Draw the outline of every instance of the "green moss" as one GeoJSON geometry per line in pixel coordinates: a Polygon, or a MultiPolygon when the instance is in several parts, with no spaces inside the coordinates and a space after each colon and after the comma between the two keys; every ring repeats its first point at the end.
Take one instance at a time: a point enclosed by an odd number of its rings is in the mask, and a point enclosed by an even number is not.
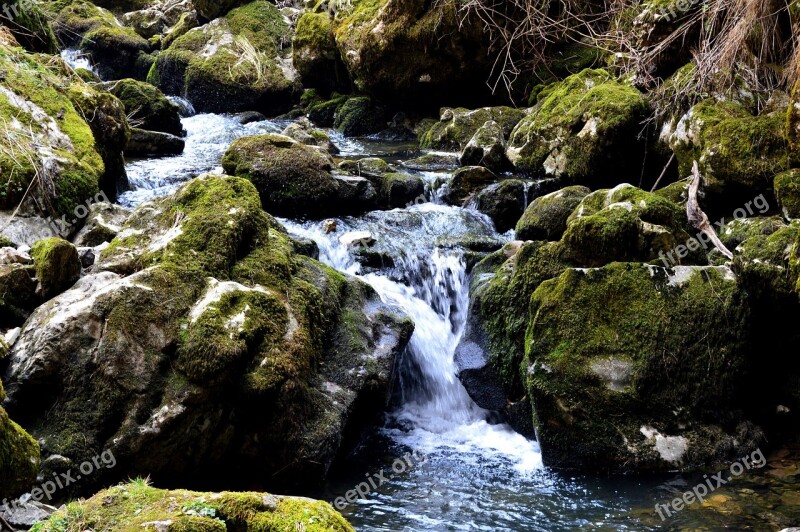
{"type": "Polygon", "coordinates": [[[388,127],[388,118],[383,108],[378,105],[368,96],[348,98],[343,105],[339,108],[335,115],[334,126],[338,131],[348,136],[361,136],[376,133],[388,127]]]}
{"type": "Polygon", "coordinates": [[[21,8],[20,3],[7,0],[1,0],[0,9],[5,13],[10,13],[11,17],[3,17],[3,24],[9,28],[19,43],[25,48],[30,51],[53,54],[58,53],[59,47],[50,24],[50,20],[37,3],[29,2],[21,8]]]}
{"type": "Polygon", "coordinates": [[[60,238],[48,238],[36,242],[31,248],[30,255],[33,259],[36,270],[36,274],[43,297],[50,298],[65,290],[74,284],[80,275],[82,269],[77,250],[74,245],[60,238]]]}
{"type": "Polygon", "coordinates": [[[347,96],[333,94],[331,100],[323,101],[316,101],[310,102],[306,109],[307,114],[309,119],[317,125],[321,127],[333,127],[337,114],[342,107],[348,100],[347,96]]]}
{"type": "Polygon", "coordinates": [[[792,219],[800,217],[800,170],[795,169],[776,175],[774,181],[774,190],[779,206],[785,218],[792,219]]]}
{"type": "Polygon", "coordinates": [[[430,149],[463,150],[478,130],[488,121],[498,122],[506,138],[514,128],[525,116],[525,111],[508,107],[488,107],[472,110],[461,108],[442,110],[440,121],[420,135],[420,143],[422,148],[430,149]]]}
{"type": "Polygon", "coordinates": [[[539,93],[536,108],[517,125],[510,138],[508,154],[516,168],[536,176],[559,176],[578,184],[603,182],[613,175],[616,183],[627,178],[634,168],[640,173],[642,165],[637,161],[629,161],[624,164],[614,155],[621,152],[640,153],[638,135],[641,121],[647,113],[647,102],[635,88],[616,81],[608,72],[601,70],[586,70],[562,81],[548,86],[539,93]]]}
{"type": "Polygon", "coordinates": [[[322,216],[339,206],[332,203],[337,196],[338,185],[331,175],[332,161],[329,156],[316,149],[299,143],[282,135],[269,134],[237,139],[223,156],[222,165],[226,173],[245,178],[251,181],[259,191],[265,209],[277,215],[298,216],[322,216]]]}
{"type": "MultiPolygon", "coordinates": [[[[655,426],[666,433],[691,432],[699,419],[714,426],[732,415],[730,405],[738,380],[745,368],[744,346],[748,313],[741,291],[727,270],[711,268],[675,271],[632,264],[613,264],[601,269],[566,270],[560,277],[540,284],[531,299],[525,358],[522,367],[537,420],[539,437],[546,460],[556,464],[625,471],[635,465],[637,470],[676,466],[663,463],[639,431],[643,425],[655,426]],[[608,372],[597,367],[605,363],[621,369],[608,372]]],[[[719,458],[705,447],[692,448],[692,440],[683,464],[711,462],[719,458]]]]}
{"type": "Polygon", "coordinates": [[[178,109],[159,89],[152,85],[131,79],[125,79],[104,85],[107,90],[122,101],[129,119],[142,129],[163,132],[178,136],[182,136],[183,128],[178,109]]]}
{"type": "Polygon", "coordinates": [[[5,74],[5,82],[15,96],[0,95],[0,116],[4,117],[7,130],[0,140],[0,208],[14,209],[30,183],[41,167],[43,158],[50,156],[47,147],[62,159],[59,171],[52,174],[54,182],[46,184],[55,191],[55,195],[40,198],[40,204],[51,212],[71,217],[74,207],[97,194],[100,177],[105,169],[102,159],[96,150],[93,132],[84,118],[69,99],[68,83],[57,64],[40,62],[39,57],[0,46],[0,68],[5,74]],[[53,126],[59,130],[58,135],[66,135],[67,142],[53,135],[51,130],[53,126]]]}
{"type": "MultiPolygon", "coordinates": [[[[17,424],[10,420],[5,410],[0,406],[0,475],[4,481],[0,484],[0,497],[9,497],[17,495],[32,485],[39,470],[39,444],[17,424]]],[[[0,383],[0,400],[5,395],[0,383]]]]}
{"type": "Polygon", "coordinates": [[[527,208],[516,226],[516,238],[522,240],[548,240],[553,241],[560,240],[566,228],[567,220],[580,203],[590,192],[589,188],[578,186],[566,188],[535,199],[527,208]]]}
{"type": "Polygon", "coordinates": [[[715,194],[723,193],[727,190],[744,189],[748,191],[766,191],[771,189],[775,175],[790,168],[799,161],[791,149],[786,136],[784,116],[780,114],[753,116],[741,105],[733,102],[719,102],[712,100],[705,100],[691,109],[678,126],[678,134],[674,135],[671,144],[679,163],[681,175],[689,175],[694,160],[699,162],[706,190],[715,194]]]}
{"type": "Polygon", "coordinates": [[[32,532],[63,532],[80,529],[118,530],[124,532],[142,531],[147,523],[170,522],[169,532],[197,532],[235,530],[246,530],[256,532],[291,532],[301,529],[310,532],[350,532],[354,529],[327,503],[305,499],[280,497],[259,493],[201,493],[182,490],[169,491],[152,488],[143,481],[136,481],[100,492],[90,499],[68,505],[46,521],[35,526],[32,532]]]}

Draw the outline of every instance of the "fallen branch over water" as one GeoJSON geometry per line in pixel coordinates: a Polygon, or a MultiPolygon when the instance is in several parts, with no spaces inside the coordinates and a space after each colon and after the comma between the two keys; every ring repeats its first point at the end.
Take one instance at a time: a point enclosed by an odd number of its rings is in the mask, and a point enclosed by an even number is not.
{"type": "Polygon", "coordinates": [[[701,178],[698,163],[694,160],[692,171],[693,178],[689,188],[688,197],[686,208],[688,220],[694,227],[704,233],[708,238],[721,253],[729,259],[733,259],[733,254],[721,241],[712,226],[707,216],[701,209],[697,199],[701,178]]]}

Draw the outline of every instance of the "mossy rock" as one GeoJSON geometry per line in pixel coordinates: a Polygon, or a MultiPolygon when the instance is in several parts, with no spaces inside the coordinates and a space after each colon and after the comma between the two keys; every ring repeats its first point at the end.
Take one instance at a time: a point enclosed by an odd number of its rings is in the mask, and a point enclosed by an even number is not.
{"type": "Polygon", "coordinates": [[[6,131],[0,138],[0,209],[14,210],[18,205],[35,176],[43,182],[32,191],[37,203],[28,206],[32,212],[44,207],[47,214],[66,215],[71,221],[75,207],[94,197],[99,191],[99,183],[106,170],[91,127],[71,99],[76,88],[88,92],[92,89],[70,73],[61,61],[42,61],[44,57],[28,54],[17,48],[10,48],[0,45],[0,69],[5,73],[4,86],[0,88],[0,117],[5,117],[6,131]]]}
{"type": "Polygon", "coordinates": [[[22,325],[31,313],[42,301],[36,291],[37,283],[34,278],[35,270],[32,266],[17,264],[5,264],[0,266],[0,308],[0,326],[7,328],[14,328],[22,325]]]}
{"type": "Polygon", "coordinates": [[[270,117],[288,111],[300,93],[299,83],[285,70],[289,51],[284,48],[291,37],[291,30],[277,6],[262,0],[257,0],[232,10],[225,15],[201,27],[192,29],[177,39],[159,55],[146,80],[168,94],[183,96],[191,101],[198,112],[228,112],[259,111],[270,117]]]}
{"type": "Polygon", "coordinates": [[[486,84],[492,65],[489,37],[477,17],[461,17],[459,2],[450,0],[432,4],[423,0],[411,0],[398,4],[385,0],[353,0],[353,2],[333,2],[333,31],[340,55],[358,91],[402,105],[431,108],[449,104],[469,105],[492,98],[486,84]]]}
{"type": "Polygon", "coordinates": [[[360,96],[347,99],[344,103],[335,113],[334,128],[346,136],[364,136],[380,132],[388,127],[389,117],[385,108],[366,96],[360,96]]]}
{"type": "Polygon", "coordinates": [[[516,238],[520,240],[539,240],[556,241],[560,240],[567,226],[567,220],[585,197],[591,192],[588,188],[580,186],[573,186],[536,198],[526,209],[516,226],[516,238]]]}
{"type": "Polygon", "coordinates": [[[260,193],[264,209],[277,215],[297,217],[325,217],[336,208],[335,203],[338,193],[338,185],[331,173],[333,162],[328,154],[318,149],[302,144],[282,135],[269,134],[238,139],[234,142],[223,157],[222,166],[228,174],[246,178],[255,184],[260,193]]]}
{"type": "Polygon", "coordinates": [[[302,498],[276,496],[264,493],[244,492],[201,493],[182,490],[162,490],[149,486],[145,480],[136,480],[105,490],[88,499],[68,504],[47,520],[34,526],[33,532],[59,532],[66,530],[91,528],[105,530],[133,531],[148,530],[166,530],[170,532],[215,532],[231,530],[270,530],[288,532],[302,529],[311,532],[354,532],[353,527],[328,503],[302,498]]]}
{"type": "Polygon", "coordinates": [[[84,37],[79,47],[90,55],[102,79],[113,80],[125,78],[144,80],[154,61],[154,57],[150,55],[151,49],[150,43],[138,35],[133,29],[115,25],[101,25],[87,32],[84,37]]]}
{"type": "Polygon", "coordinates": [[[795,262],[798,239],[800,235],[800,222],[795,221],[788,225],[775,225],[775,220],[766,219],[760,222],[750,223],[750,235],[735,247],[734,268],[744,284],[755,297],[774,301],[787,300],[796,301],[797,291],[796,286],[799,271],[795,262]]]}
{"type": "Polygon", "coordinates": [[[315,124],[320,127],[324,127],[329,128],[334,126],[336,118],[338,112],[349,99],[347,96],[339,95],[334,94],[330,100],[322,100],[322,99],[311,101],[306,108],[306,112],[309,119],[315,124]]]}
{"type": "Polygon", "coordinates": [[[498,176],[483,166],[462,167],[454,174],[443,197],[445,201],[452,205],[461,206],[474,194],[483,188],[492,184],[499,180],[498,176]]]}
{"type": "Polygon", "coordinates": [[[115,17],[111,12],[85,0],[54,2],[50,4],[43,4],[49,9],[49,14],[55,18],[53,28],[60,43],[65,47],[75,47],[80,45],[85,35],[90,32],[101,27],[110,27],[116,25],[115,17]]]}
{"type": "Polygon", "coordinates": [[[367,158],[354,161],[344,161],[339,164],[338,169],[351,175],[365,178],[372,184],[377,193],[376,208],[386,209],[403,208],[424,196],[425,186],[421,178],[410,174],[399,172],[385,161],[379,158],[367,158]]]}
{"type": "Polygon", "coordinates": [[[587,70],[548,86],[539,93],[538,102],[529,115],[518,124],[511,135],[506,154],[516,169],[536,177],[560,177],[570,184],[586,185],[593,188],[616,185],[620,182],[638,180],[642,169],[645,146],[640,138],[641,122],[647,116],[648,108],[645,98],[638,90],[615,79],[604,70],[587,70]],[[628,154],[622,160],[618,153],[628,154]]]}
{"type": "Polygon", "coordinates": [[[513,130],[526,115],[525,111],[508,107],[487,107],[471,110],[460,108],[443,108],[440,114],[440,120],[419,136],[421,147],[428,149],[452,150],[462,152],[477,133],[486,123],[491,121],[497,123],[503,134],[504,139],[507,139],[513,130]]]}
{"type": "Polygon", "coordinates": [[[123,103],[127,115],[137,128],[167,133],[177,136],[184,136],[185,132],[182,124],[178,106],[174,104],[157,88],[149,84],[131,79],[124,79],[118,81],[106,83],[103,88],[118,98],[123,103]]]}
{"type": "Polygon", "coordinates": [[[38,241],[32,247],[30,253],[36,268],[36,275],[39,284],[38,289],[44,299],[49,299],[71,287],[79,279],[82,269],[77,250],[74,245],[60,238],[51,238],[38,241]]]}
{"type": "Polygon", "coordinates": [[[507,168],[508,164],[505,153],[506,145],[506,137],[501,127],[497,122],[490,120],[481,126],[465,147],[459,159],[462,166],[483,166],[495,172],[501,172],[507,168]]]}
{"type": "Polygon", "coordinates": [[[395,361],[413,332],[412,323],[384,304],[370,287],[301,254],[277,221],[262,210],[258,190],[245,178],[205,175],[184,184],[175,194],[148,202],[134,212],[98,260],[91,274],[81,278],[75,287],[35,309],[12,348],[7,383],[9,412],[29,421],[32,433],[46,441],[45,456],[59,454],[65,460],[47,462],[42,475],[50,475],[111,450],[118,466],[98,470],[91,478],[62,492],[70,498],[145,470],[154,478],[193,483],[212,478],[236,488],[268,478],[271,485],[293,490],[322,483],[335,457],[343,451],[350,430],[358,432],[387,406],[395,361]],[[46,393],[54,400],[47,405],[25,399],[46,393]],[[197,463],[204,463],[202,478],[198,475],[197,463]]]}
{"type": "Polygon", "coordinates": [[[774,181],[774,187],[775,195],[782,213],[787,220],[795,219],[800,217],[800,170],[795,169],[776,175],[774,181]]]}
{"type": "Polygon", "coordinates": [[[104,171],[99,180],[99,187],[105,196],[103,200],[115,200],[118,194],[128,190],[129,186],[123,153],[132,135],[124,103],[110,93],[99,90],[89,82],[85,83],[75,82],[69,85],[67,96],[81,116],[87,121],[95,140],[95,147],[103,161],[104,171]]]}
{"type": "Polygon", "coordinates": [[[554,466],[622,472],[702,468],[738,457],[760,445],[760,430],[750,429],[732,405],[747,367],[749,308],[731,270],[720,267],[682,267],[667,269],[638,264],[616,263],[600,269],[568,269],[557,278],[540,284],[531,298],[525,357],[520,369],[530,397],[544,460],[554,466]]]}
{"type": "Polygon", "coordinates": [[[488,360],[497,373],[508,396],[514,401],[525,395],[520,371],[525,345],[525,332],[528,326],[528,314],[530,298],[537,287],[544,281],[560,275],[569,265],[563,257],[563,247],[559,242],[533,242],[508,244],[501,250],[491,254],[474,267],[471,291],[471,305],[478,322],[486,335],[488,360]]]}
{"type": "Polygon", "coordinates": [[[337,47],[330,15],[326,12],[306,12],[297,20],[295,33],[292,44],[293,63],[301,77],[304,86],[317,88],[326,93],[333,91],[349,91],[351,87],[350,79],[337,47]]]}
{"type": "Polygon", "coordinates": [[[505,179],[499,182],[488,186],[476,194],[474,200],[475,209],[489,216],[498,232],[504,233],[514,228],[524,213],[526,200],[531,183],[520,179],[505,179]]]}
{"type": "Polygon", "coordinates": [[[791,168],[800,161],[795,151],[790,149],[785,126],[785,113],[774,113],[754,116],[740,104],[728,101],[717,101],[709,99],[697,104],[682,117],[670,139],[670,145],[675,152],[682,175],[689,175],[694,161],[698,162],[705,191],[717,198],[724,198],[726,203],[733,205],[761,193],[772,194],[774,176],[791,168]]]}
{"type": "MultiPolygon", "coordinates": [[[[19,495],[34,484],[39,470],[40,451],[38,443],[26,432],[9,418],[6,411],[0,406],[0,474],[4,480],[0,486],[0,497],[5,498],[19,495]]],[[[0,400],[5,396],[4,391],[0,383],[0,400]]]]}
{"type": "Polygon", "coordinates": [[[9,28],[19,44],[27,50],[32,52],[54,54],[58,53],[59,47],[48,16],[36,2],[30,2],[22,3],[18,1],[2,0],[0,4],[0,11],[11,16],[2,16],[3,25],[9,28]]]}
{"type": "Polygon", "coordinates": [[[193,4],[199,15],[205,19],[210,21],[225,15],[233,8],[248,3],[246,0],[195,0],[193,4]]]}
{"type": "Polygon", "coordinates": [[[585,197],[567,220],[567,227],[562,240],[565,246],[565,255],[580,266],[598,267],[616,261],[638,261],[645,262],[658,261],[666,266],[681,264],[707,264],[706,251],[701,242],[691,237],[694,233],[689,226],[684,210],[664,198],[629,185],[625,184],[610,190],[599,190],[585,197]]]}

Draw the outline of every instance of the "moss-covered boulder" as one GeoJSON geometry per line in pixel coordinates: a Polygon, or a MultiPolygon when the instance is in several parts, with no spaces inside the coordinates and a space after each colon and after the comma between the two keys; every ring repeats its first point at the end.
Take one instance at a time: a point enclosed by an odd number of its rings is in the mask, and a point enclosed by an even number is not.
{"type": "Polygon", "coordinates": [[[46,214],[65,215],[72,219],[75,207],[94,197],[99,191],[100,182],[106,170],[91,127],[73,101],[75,92],[97,94],[76,76],[70,74],[59,60],[44,61],[42,56],[29,55],[20,49],[0,46],[0,70],[5,74],[4,82],[0,89],[0,154],[0,209],[12,210],[17,207],[35,178],[38,182],[27,196],[26,210],[36,212],[45,209],[46,214]]]}
{"type": "Polygon", "coordinates": [[[185,146],[185,140],[177,136],[166,133],[141,129],[137,128],[132,128],[130,137],[125,148],[125,153],[131,157],[160,157],[178,155],[184,152],[185,146]]]}
{"type": "Polygon", "coordinates": [[[480,127],[464,149],[460,157],[460,163],[464,166],[484,166],[495,172],[502,172],[509,165],[505,155],[506,143],[506,136],[501,127],[497,122],[490,120],[480,127]]]}
{"type": "Polygon", "coordinates": [[[516,169],[536,177],[552,176],[562,178],[569,184],[585,185],[595,188],[602,186],[613,186],[622,182],[639,180],[646,150],[640,135],[642,120],[647,117],[648,107],[643,95],[638,90],[615,79],[604,70],[586,70],[562,81],[548,86],[539,93],[537,103],[529,115],[518,124],[511,135],[507,150],[507,156],[516,169]]]}
{"type": "Polygon", "coordinates": [[[213,20],[219,17],[223,16],[235,7],[240,6],[247,3],[246,0],[193,0],[193,4],[199,15],[207,20],[213,20]]]}
{"type": "Polygon", "coordinates": [[[77,250],[73,244],[62,239],[56,238],[51,238],[36,242],[32,247],[30,253],[35,265],[38,284],[38,290],[44,299],[49,299],[73,286],[80,276],[82,268],[77,250]]]}
{"type": "Polygon", "coordinates": [[[145,80],[154,60],[151,44],[130,28],[119,25],[103,25],[86,33],[80,46],[82,50],[89,54],[102,79],[111,80],[130,78],[145,80]]]}
{"type": "Polygon", "coordinates": [[[775,176],[774,183],[774,190],[778,205],[784,217],[789,220],[799,218],[800,216],[800,170],[795,169],[785,172],[783,172],[775,176]]]}
{"type": "Polygon", "coordinates": [[[68,504],[49,519],[35,526],[33,532],[59,532],[63,530],[83,529],[116,530],[124,531],[147,530],[218,532],[241,530],[266,530],[287,532],[298,530],[313,532],[354,532],[352,527],[329,503],[296,497],[286,497],[254,492],[230,493],[203,493],[180,490],[162,490],[151,487],[145,480],[135,480],[103,491],[88,499],[68,504]]]}
{"type": "Polygon", "coordinates": [[[567,227],[562,239],[566,256],[579,265],[595,267],[615,261],[635,261],[648,262],[655,261],[666,266],[681,264],[707,264],[706,252],[711,248],[710,242],[692,237],[696,232],[691,230],[684,210],[670,201],[627,184],[623,184],[611,190],[599,190],[585,197],[567,220],[567,227]]]}
{"type": "Polygon", "coordinates": [[[117,97],[124,105],[127,116],[140,129],[162,132],[177,136],[185,136],[185,131],[181,123],[180,108],[169,100],[159,89],[149,84],[131,79],[126,79],[103,84],[103,89],[117,97]]]}
{"type": "Polygon", "coordinates": [[[302,14],[297,21],[295,33],[292,43],[293,64],[298,71],[304,86],[317,88],[327,93],[333,91],[349,91],[351,87],[349,76],[336,43],[331,17],[324,7],[329,4],[321,3],[314,10],[302,14]]]}
{"type": "Polygon", "coordinates": [[[717,101],[709,99],[697,104],[681,118],[670,138],[670,144],[676,155],[682,175],[690,174],[693,161],[698,161],[705,191],[717,198],[724,198],[724,203],[737,206],[741,199],[745,201],[760,193],[771,193],[775,176],[799,163],[797,152],[790,149],[786,131],[786,111],[753,116],[743,105],[729,101],[717,101]]]}
{"type": "Polygon", "coordinates": [[[368,158],[355,161],[344,161],[339,164],[339,169],[351,175],[366,178],[376,190],[376,208],[385,209],[403,208],[424,196],[425,188],[423,181],[417,176],[405,173],[390,165],[380,158],[368,158]]]}
{"type": "Polygon", "coordinates": [[[363,429],[388,403],[396,356],[402,351],[414,328],[412,323],[384,305],[368,286],[296,252],[295,244],[274,219],[263,211],[257,189],[246,179],[210,175],[191,180],[172,195],[140,206],[101,256],[93,271],[72,289],[39,307],[26,323],[11,350],[5,376],[8,412],[19,417],[43,443],[42,456],[61,455],[60,460],[45,460],[47,475],[68,470],[106,450],[116,457],[117,467],[100,470],[79,485],[82,490],[147,473],[155,480],[189,486],[214,481],[236,488],[261,482],[278,488],[319,483],[349,435],[363,429]]]}
{"type": "Polygon", "coordinates": [[[368,97],[361,96],[347,99],[336,111],[333,125],[335,129],[347,136],[362,136],[380,132],[388,127],[389,117],[385,108],[368,97]]]}
{"type": "Polygon", "coordinates": [[[485,214],[492,220],[498,232],[504,233],[514,228],[525,211],[527,195],[531,186],[530,182],[518,179],[505,179],[499,182],[488,186],[476,194],[473,202],[476,209],[485,214]]]}
{"type": "Polygon", "coordinates": [[[32,52],[53,54],[57,53],[59,48],[48,15],[40,7],[37,2],[22,2],[10,0],[0,0],[0,22],[10,30],[17,42],[27,50],[32,52]]]}
{"type": "Polygon", "coordinates": [[[521,368],[532,405],[545,463],[554,466],[576,467],[621,472],[701,467],[733,459],[757,448],[763,433],[742,420],[733,406],[742,390],[746,360],[749,311],[732,271],[722,267],[681,267],[670,269],[634,264],[615,264],[599,269],[569,269],[555,279],[542,283],[531,297],[525,356],[521,368]]]}
{"type": "Polygon", "coordinates": [[[130,210],[119,205],[107,202],[93,203],[89,208],[89,213],[83,226],[74,238],[73,243],[79,247],[93,247],[98,246],[105,242],[111,242],[114,238],[122,229],[123,224],[131,214],[130,210]]]}
{"type": "Polygon", "coordinates": [[[340,150],[333,142],[325,131],[315,128],[309,119],[304,117],[286,127],[282,134],[304,144],[311,146],[316,146],[333,155],[339,154],[340,150]]]}
{"type": "Polygon", "coordinates": [[[445,108],[441,110],[439,122],[434,124],[426,131],[421,134],[420,141],[422,147],[428,149],[436,149],[458,151],[463,151],[481,128],[489,122],[496,122],[503,133],[503,138],[507,139],[515,127],[526,115],[525,111],[508,107],[487,107],[471,110],[460,108],[445,108]]]}
{"type": "Polygon", "coordinates": [[[389,101],[427,107],[468,103],[490,97],[486,84],[494,59],[489,52],[489,37],[476,17],[464,18],[460,12],[460,3],[451,0],[435,3],[419,0],[406,0],[402,2],[387,0],[355,0],[329,3],[334,16],[332,23],[335,40],[342,58],[358,90],[389,101]]]}
{"type": "Polygon", "coordinates": [[[118,194],[128,190],[129,186],[123,153],[132,134],[124,104],[112,94],[99,89],[90,82],[85,83],[75,82],[69,85],[67,95],[77,111],[85,119],[91,130],[95,140],[95,149],[100,155],[104,165],[104,171],[99,180],[99,187],[108,200],[115,200],[118,194]]]}
{"type": "Polygon", "coordinates": [[[282,216],[303,217],[325,217],[340,207],[335,203],[339,193],[339,185],[331,174],[334,164],[328,153],[281,135],[269,134],[242,138],[234,142],[225,154],[222,163],[224,169],[228,174],[246,178],[254,184],[260,193],[265,210],[282,216]]]}
{"type": "Polygon", "coordinates": [[[0,327],[7,328],[14,328],[23,324],[30,314],[41,302],[41,296],[36,292],[37,284],[35,277],[35,269],[28,264],[13,263],[0,265],[0,300],[0,327]]]}
{"type": "MultiPolygon", "coordinates": [[[[32,486],[36,479],[39,468],[39,446],[35,440],[9,417],[6,411],[0,406],[0,474],[4,480],[0,486],[0,497],[6,498],[19,495],[24,491],[32,486]]],[[[0,400],[4,395],[2,385],[0,383],[0,400]]]]}
{"type": "Polygon", "coordinates": [[[592,192],[587,188],[580,186],[572,186],[534,199],[528,207],[516,225],[516,238],[520,240],[537,240],[556,241],[560,240],[566,228],[568,219],[584,198],[592,192]]]}
{"type": "MultiPolygon", "coordinates": [[[[0,497],[5,498],[19,495],[33,484],[39,471],[40,452],[38,443],[18,425],[11,420],[4,408],[0,405],[0,471],[3,481],[0,485],[0,497]]],[[[5,339],[0,336],[0,362],[4,361],[9,352],[9,346],[5,339]]],[[[1,380],[0,383],[0,404],[4,400],[6,395],[1,380]]]]}
{"type": "Polygon", "coordinates": [[[313,90],[308,92],[300,102],[304,105],[307,116],[314,124],[320,127],[333,128],[337,113],[349,98],[343,95],[333,94],[330,99],[324,99],[320,97],[313,90]]]}
{"type": "Polygon", "coordinates": [[[460,206],[464,204],[474,194],[480,190],[498,181],[499,177],[494,173],[482,166],[462,167],[455,173],[447,186],[442,198],[450,204],[460,206]]]}
{"type": "Polygon", "coordinates": [[[174,41],[157,59],[147,79],[167,94],[183,96],[191,101],[198,112],[225,112],[258,111],[268,115],[275,115],[289,110],[299,93],[299,86],[287,47],[292,35],[289,25],[276,6],[263,0],[257,0],[237,8],[205,25],[191,30],[174,41]]]}

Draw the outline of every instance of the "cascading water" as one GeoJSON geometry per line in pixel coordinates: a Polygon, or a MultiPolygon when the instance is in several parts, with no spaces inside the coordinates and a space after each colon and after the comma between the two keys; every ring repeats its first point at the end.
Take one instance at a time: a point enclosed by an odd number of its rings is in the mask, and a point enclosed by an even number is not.
{"type": "MultiPolygon", "coordinates": [[[[429,202],[390,211],[371,212],[359,217],[338,219],[335,233],[324,234],[321,223],[282,221],[291,234],[314,240],[320,249],[320,260],[343,272],[358,276],[371,285],[384,300],[398,306],[415,322],[415,332],[399,364],[399,404],[387,417],[387,423],[374,437],[380,440],[377,445],[365,445],[373,453],[386,448],[386,454],[355,461],[348,470],[339,472],[318,496],[332,501],[410,450],[425,456],[426,460],[381,486],[366,498],[342,510],[359,531],[477,530],[544,531],[574,530],[602,523],[615,529],[643,530],[640,522],[630,520],[630,507],[643,501],[648,507],[653,498],[637,481],[566,478],[543,467],[538,445],[513,432],[507,425],[490,423],[488,414],[473,402],[458,379],[453,355],[465,328],[468,310],[468,286],[467,263],[474,243],[483,249],[501,246],[508,237],[497,234],[489,218],[473,210],[440,205],[438,193],[451,174],[444,172],[417,172],[425,183],[429,202]],[[359,252],[343,245],[338,238],[349,231],[367,231],[378,240],[369,252],[379,257],[380,267],[363,267],[355,258],[359,252]]],[[[244,125],[231,115],[195,115],[182,120],[188,133],[185,154],[175,157],[130,161],[127,167],[132,189],[120,198],[121,203],[132,207],[147,199],[171,192],[180,184],[204,172],[219,170],[222,154],[236,137],[283,130],[287,122],[265,121],[244,125]]],[[[369,141],[354,141],[329,132],[345,156],[379,156],[391,162],[401,162],[404,147],[369,141]]]]}

